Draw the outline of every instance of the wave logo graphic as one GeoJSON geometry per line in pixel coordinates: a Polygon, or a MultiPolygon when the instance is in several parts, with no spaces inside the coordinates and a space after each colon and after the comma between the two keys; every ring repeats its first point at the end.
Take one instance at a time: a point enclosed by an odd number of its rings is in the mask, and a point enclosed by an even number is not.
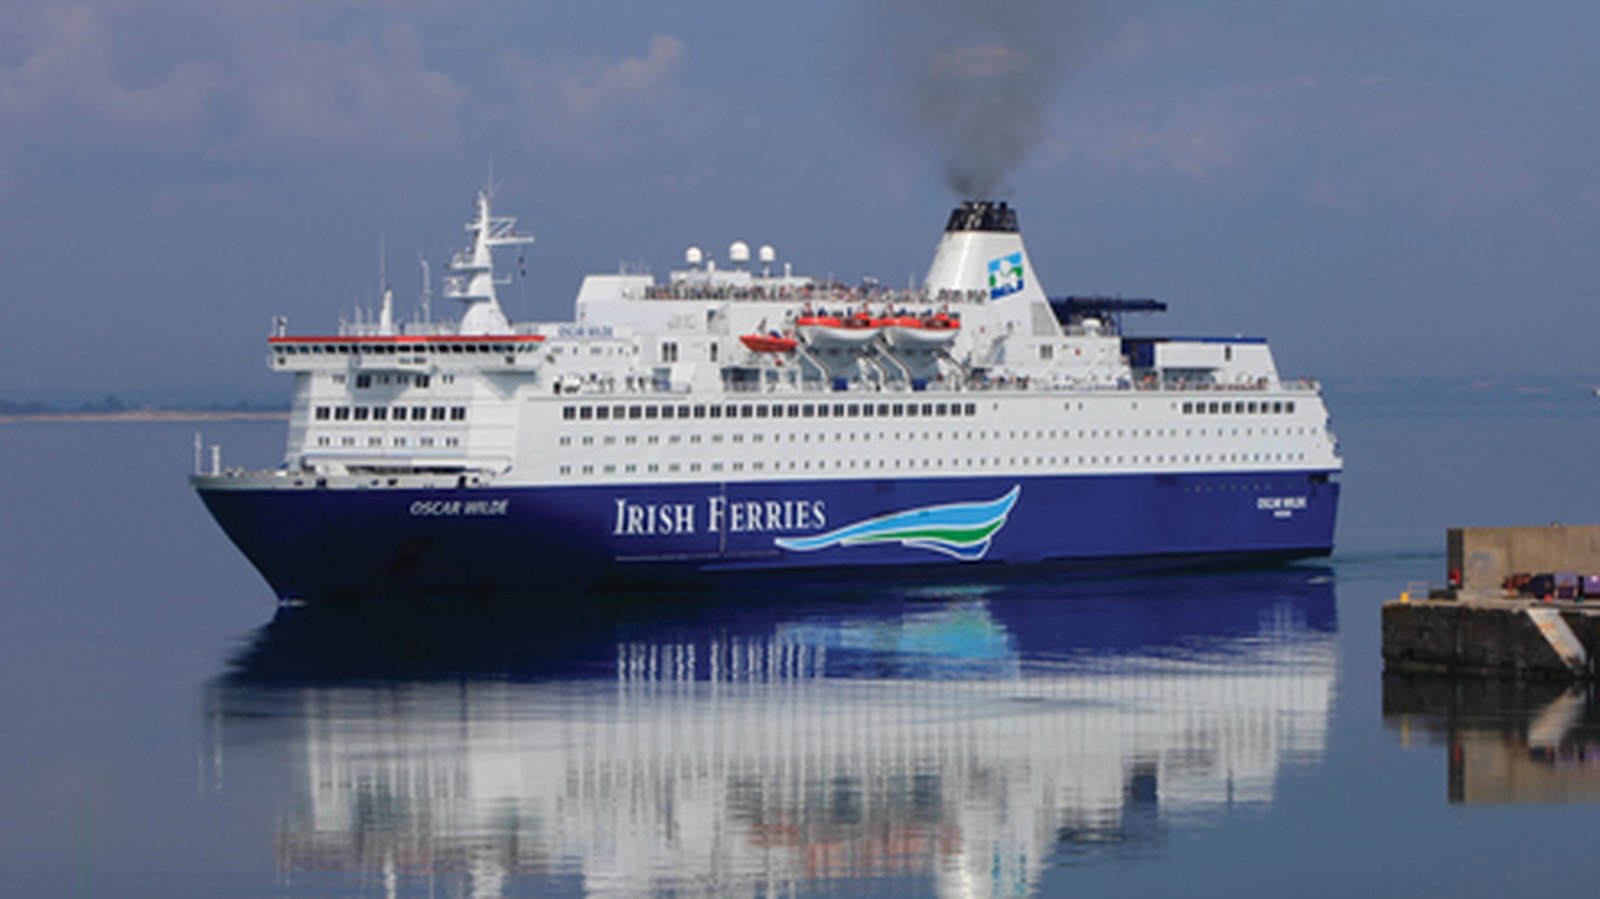
{"type": "Polygon", "coordinates": [[[776,538],[776,545],[789,551],[808,552],[836,546],[852,546],[897,542],[906,547],[931,550],[964,561],[981,560],[989,548],[992,537],[1003,527],[1020,494],[1019,484],[1000,498],[985,502],[953,503],[918,508],[857,522],[826,533],[800,538],[776,538]]]}
{"type": "Polygon", "coordinates": [[[989,261],[987,265],[990,294],[991,299],[997,299],[1023,290],[1024,277],[1021,251],[989,261]]]}

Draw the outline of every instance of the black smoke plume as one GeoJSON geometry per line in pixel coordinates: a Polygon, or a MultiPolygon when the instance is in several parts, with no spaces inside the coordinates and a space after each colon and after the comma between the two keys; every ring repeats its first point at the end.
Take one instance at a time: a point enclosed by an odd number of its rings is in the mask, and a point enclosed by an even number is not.
{"type": "Polygon", "coordinates": [[[1048,113],[1066,69],[1083,53],[1088,22],[1083,0],[851,0],[840,70],[848,103],[868,121],[939,155],[947,185],[963,199],[991,198],[1006,186],[1007,179],[1046,135],[1048,113]]]}

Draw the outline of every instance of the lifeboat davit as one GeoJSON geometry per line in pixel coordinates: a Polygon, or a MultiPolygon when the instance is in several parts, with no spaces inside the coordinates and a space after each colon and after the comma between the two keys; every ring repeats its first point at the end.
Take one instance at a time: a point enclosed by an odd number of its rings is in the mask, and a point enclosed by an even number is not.
{"type": "Polygon", "coordinates": [[[740,340],[749,350],[760,353],[784,353],[793,352],[798,344],[798,340],[790,336],[784,336],[774,333],[766,335],[757,334],[741,335],[740,340]]]}

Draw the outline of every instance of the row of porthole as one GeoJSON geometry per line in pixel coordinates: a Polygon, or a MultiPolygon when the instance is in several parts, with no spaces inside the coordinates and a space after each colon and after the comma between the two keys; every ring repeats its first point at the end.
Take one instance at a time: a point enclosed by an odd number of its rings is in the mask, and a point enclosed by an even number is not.
{"type": "Polygon", "coordinates": [[[562,408],[562,419],[586,421],[675,419],[858,418],[973,416],[977,415],[977,404],[969,402],[799,403],[699,404],[569,405],[562,408]]]}
{"type": "MultiPolygon", "coordinates": [[[[840,431],[833,434],[834,442],[909,440],[944,440],[945,432],[908,432],[902,437],[901,432],[870,432],[840,431]]],[[[1109,429],[1104,432],[1078,430],[1078,439],[1092,440],[1107,439],[1141,439],[1136,430],[1125,436],[1123,430],[1112,433],[1109,429]]],[[[1071,430],[1060,431],[1021,432],[1021,439],[1072,440],[1071,430]]],[[[1008,437],[997,431],[992,436],[986,431],[966,431],[964,440],[1018,439],[1018,431],[1010,431],[1008,437]]],[[[1145,431],[1144,439],[1162,439],[1179,437],[1175,428],[1169,435],[1164,429],[1155,432],[1145,431]]],[[[789,432],[787,442],[813,442],[811,433],[789,432]]],[[[584,447],[596,445],[596,437],[584,434],[579,440],[584,447]]],[[[1308,433],[1304,428],[1286,429],[1282,436],[1294,436],[1308,433]]],[[[616,437],[607,434],[599,441],[606,446],[616,445],[616,437]]],[[[559,439],[560,446],[572,446],[573,437],[563,434],[559,439]]],[[[758,432],[750,435],[751,443],[762,443],[766,436],[758,432]]],[[[660,443],[660,435],[651,434],[645,439],[649,445],[660,443]]],[[[735,443],[744,443],[744,433],[733,433],[730,440],[735,443]]],[[[675,444],[681,441],[681,434],[667,435],[667,442],[675,444]]],[[[689,434],[689,443],[699,444],[703,436],[698,434],[689,434]]],[[[710,436],[713,443],[721,443],[726,435],[715,433],[710,436]]],[[[772,434],[775,444],[784,442],[785,433],[772,434]]],[[[625,436],[626,445],[636,445],[637,435],[625,436]]],[[[827,434],[817,434],[816,443],[827,443],[827,434]]],[[[963,439],[961,432],[950,432],[951,439],[963,439]]],[[[1184,437],[1193,437],[1192,429],[1185,429],[1184,437]]],[[[1204,428],[1200,430],[1199,437],[1208,436],[1204,428]]],[[[1255,435],[1247,428],[1245,438],[1255,435]]],[[[1217,438],[1227,437],[1218,430],[1217,438]]],[[[1275,428],[1273,434],[1260,436],[1278,436],[1275,428]]],[[[1233,438],[1240,436],[1234,428],[1233,438]]]]}
{"type": "Polygon", "coordinates": [[[375,406],[316,406],[313,411],[313,419],[319,421],[369,421],[403,421],[407,420],[416,421],[466,421],[467,408],[463,406],[446,407],[442,406],[375,406]]]}
{"type": "Polygon", "coordinates": [[[1294,414],[1296,404],[1292,401],[1213,401],[1206,402],[1184,402],[1181,408],[1182,414],[1294,414]]]}
{"type": "MultiPolygon", "coordinates": [[[[356,437],[347,435],[339,438],[338,447],[354,447],[360,445],[356,437]]],[[[427,448],[435,446],[436,438],[428,435],[415,438],[417,446],[427,448]]],[[[410,445],[408,437],[395,435],[392,439],[392,447],[404,448],[410,445]]],[[[321,434],[316,440],[317,447],[330,447],[335,445],[331,436],[321,434]]],[[[368,447],[382,447],[383,437],[369,435],[364,445],[368,447]]],[[[460,437],[444,437],[441,444],[446,447],[460,447],[460,437]]]]}
{"type": "MultiPolygon", "coordinates": [[[[1078,456],[1076,465],[1085,467],[1139,465],[1296,462],[1305,460],[1303,454],[1285,453],[1259,454],[1195,454],[1169,458],[1165,456],[1125,457],[1078,456]]],[[[1070,457],[1018,457],[987,459],[969,459],[964,467],[958,459],[947,467],[957,469],[1041,466],[1074,466],[1070,457]]],[[[657,474],[664,470],[670,474],[703,472],[702,462],[674,463],[648,463],[643,466],[645,474],[657,474]]],[[[559,465],[558,473],[563,476],[573,475],[575,467],[581,475],[616,474],[619,466],[614,464],[559,465]]],[[[828,464],[820,461],[815,467],[810,460],[790,460],[787,465],[777,461],[771,465],[770,471],[830,471],[828,464]]],[[[875,467],[869,459],[866,464],[858,466],[856,460],[834,460],[832,471],[888,470],[888,460],[878,459],[875,467]]],[[[905,460],[895,459],[892,468],[897,470],[946,468],[943,459],[905,460]]],[[[768,471],[765,461],[753,461],[748,464],[752,472],[768,471]]],[[[746,469],[746,462],[726,463],[726,470],[741,472],[746,469]]],[[[620,466],[624,475],[638,473],[640,467],[637,463],[620,466]]],[[[708,470],[713,473],[725,471],[725,463],[709,463],[708,470]]]]}

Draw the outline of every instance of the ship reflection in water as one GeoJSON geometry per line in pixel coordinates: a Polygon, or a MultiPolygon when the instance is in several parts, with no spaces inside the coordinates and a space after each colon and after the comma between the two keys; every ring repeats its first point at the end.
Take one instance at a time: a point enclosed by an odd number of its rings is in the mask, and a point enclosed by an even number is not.
{"type": "Polygon", "coordinates": [[[1383,693],[1384,721],[1407,746],[1419,740],[1445,746],[1448,769],[1447,799],[1452,803],[1564,803],[1600,801],[1600,708],[1583,686],[1472,677],[1385,675],[1383,693]]]}
{"type": "Polygon", "coordinates": [[[1041,580],[982,585],[835,590],[788,586],[780,597],[729,596],[618,602],[584,615],[413,612],[405,615],[283,609],[207,693],[215,750],[208,766],[212,789],[227,792],[230,768],[285,770],[294,794],[279,825],[277,852],[285,888],[391,891],[422,883],[451,895],[491,896],[511,892],[802,894],[845,887],[958,896],[1027,895],[1050,866],[1159,857],[1172,828],[1265,808],[1285,767],[1317,763],[1325,747],[1336,665],[1332,579],[1321,569],[1060,584],[1041,580]]]}

